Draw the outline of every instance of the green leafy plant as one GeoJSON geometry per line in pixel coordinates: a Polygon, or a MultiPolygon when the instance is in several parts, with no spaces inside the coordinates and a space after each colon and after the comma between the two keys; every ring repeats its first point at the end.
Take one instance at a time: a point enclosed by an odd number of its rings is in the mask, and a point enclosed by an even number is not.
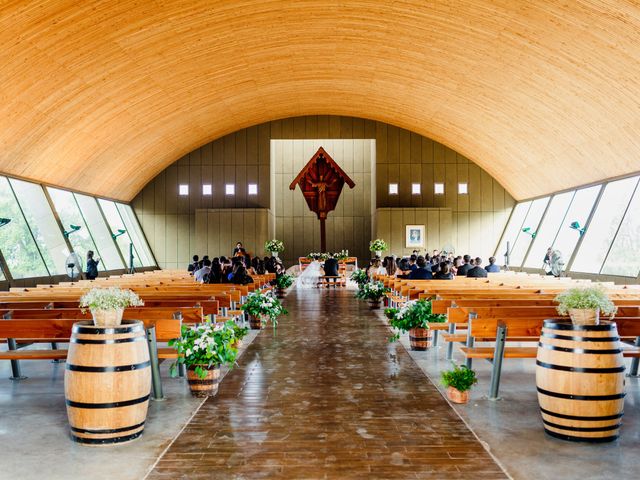
{"type": "Polygon", "coordinates": [[[397,308],[386,308],[384,311],[385,316],[390,320],[392,320],[395,316],[397,314],[398,310],[397,308]]]}
{"type": "Polygon", "coordinates": [[[370,242],[369,250],[372,252],[376,252],[380,251],[380,252],[388,250],[388,246],[386,242],[384,240],[380,239],[376,239],[370,242]]]}
{"type": "Polygon", "coordinates": [[[570,309],[589,309],[594,310],[599,309],[602,314],[607,315],[613,315],[618,309],[611,300],[604,289],[600,286],[595,287],[573,288],[561,293],[555,297],[555,301],[559,304],[556,309],[560,315],[567,315],[570,309]]]}
{"type": "Polygon", "coordinates": [[[278,276],[277,276],[275,280],[275,286],[280,289],[285,289],[289,287],[293,284],[294,280],[294,276],[287,274],[283,274],[278,276]]]}
{"type": "MultiPolygon", "coordinates": [[[[397,341],[400,337],[400,332],[407,332],[414,328],[429,328],[429,323],[442,323],[446,321],[446,316],[432,313],[432,303],[430,299],[421,299],[407,302],[401,308],[389,313],[394,315],[390,319],[390,326],[397,331],[391,338],[390,341],[397,341]]],[[[388,309],[384,311],[386,315],[388,310],[394,309],[388,309]]]]}
{"type": "Polygon", "coordinates": [[[242,327],[234,323],[234,326],[233,324],[235,338],[238,340],[242,340],[245,336],[246,337],[249,332],[249,328],[245,327],[242,327]]]}
{"type": "Polygon", "coordinates": [[[384,295],[390,291],[390,289],[384,286],[383,282],[367,282],[357,291],[356,297],[361,299],[379,301],[384,295]]]}
{"type": "Polygon", "coordinates": [[[80,307],[92,310],[108,310],[123,309],[132,306],[142,306],[144,303],[137,294],[130,290],[126,290],[114,287],[108,288],[94,288],[80,298],[80,307]]]}
{"type": "Polygon", "coordinates": [[[369,278],[365,270],[363,269],[356,269],[358,270],[354,270],[350,276],[351,280],[357,283],[357,284],[360,289],[368,282],[369,282],[369,278]]]}
{"type": "Polygon", "coordinates": [[[288,313],[277,299],[270,294],[259,292],[251,292],[247,297],[246,301],[241,307],[241,309],[250,315],[257,317],[262,315],[267,316],[273,321],[274,325],[277,325],[277,318],[288,313]]]}
{"type": "Polygon", "coordinates": [[[279,253],[285,251],[284,244],[281,240],[273,239],[265,242],[264,249],[265,247],[265,251],[272,252],[277,252],[279,253]]]}
{"type": "Polygon", "coordinates": [[[183,364],[188,367],[195,366],[194,370],[197,376],[202,379],[206,377],[208,369],[223,365],[232,366],[235,361],[238,351],[231,346],[239,339],[236,335],[236,327],[233,321],[229,321],[223,324],[207,322],[191,326],[182,325],[181,338],[168,341],[169,346],[175,348],[178,354],[178,358],[170,367],[170,375],[175,377],[177,373],[177,366],[183,364]]]}
{"type": "Polygon", "coordinates": [[[441,372],[441,383],[445,388],[452,387],[462,392],[469,390],[477,381],[475,370],[470,369],[465,365],[461,365],[459,366],[452,363],[453,369],[441,372]]]}

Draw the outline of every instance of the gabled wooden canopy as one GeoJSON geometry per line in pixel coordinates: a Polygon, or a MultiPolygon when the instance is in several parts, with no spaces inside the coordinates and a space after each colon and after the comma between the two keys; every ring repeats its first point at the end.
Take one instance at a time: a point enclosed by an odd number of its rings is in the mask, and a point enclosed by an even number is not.
{"type": "Polygon", "coordinates": [[[308,176],[309,172],[320,159],[325,158],[326,162],[336,173],[350,188],[354,188],[355,182],[351,179],[321,146],[289,186],[290,190],[295,190],[295,188],[304,177],[308,176]]]}

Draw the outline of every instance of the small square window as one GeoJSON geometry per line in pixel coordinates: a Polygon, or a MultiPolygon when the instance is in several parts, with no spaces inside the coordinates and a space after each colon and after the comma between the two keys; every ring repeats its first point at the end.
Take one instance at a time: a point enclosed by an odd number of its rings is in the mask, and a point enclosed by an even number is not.
{"type": "Polygon", "coordinates": [[[461,194],[468,194],[468,184],[466,183],[459,183],[458,186],[458,193],[461,194]]]}
{"type": "Polygon", "coordinates": [[[389,194],[392,195],[397,195],[398,193],[398,184],[396,183],[390,183],[389,186],[389,194]]]}
{"type": "Polygon", "coordinates": [[[182,196],[187,196],[189,193],[189,185],[187,184],[180,184],[179,187],[179,195],[182,196]]]}
{"type": "Polygon", "coordinates": [[[417,183],[413,183],[412,186],[412,194],[417,195],[421,194],[421,184],[417,183]]]}
{"type": "Polygon", "coordinates": [[[256,184],[248,184],[248,194],[251,195],[257,195],[258,193],[258,185],[256,184]]]}
{"type": "Polygon", "coordinates": [[[225,194],[228,195],[235,195],[235,184],[226,184],[225,189],[225,194]]]}
{"type": "Polygon", "coordinates": [[[202,194],[208,196],[212,195],[212,185],[210,184],[203,184],[202,189],[202,194]]]}
{"type": "Polygon", "coordinates": [[[435,183],[434,186],[434,192],[436,195],[440,195],[444,194],[444,183],[435,183]]]}

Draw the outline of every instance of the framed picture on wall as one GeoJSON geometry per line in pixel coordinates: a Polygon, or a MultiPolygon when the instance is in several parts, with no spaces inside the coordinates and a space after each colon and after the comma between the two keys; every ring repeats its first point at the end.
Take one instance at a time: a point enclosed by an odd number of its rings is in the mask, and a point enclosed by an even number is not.
{"type": "Polygon", "coordinates": [[[425,225],[406,225],[406,239],[405,244],[406,248],[424,248],[425,244],[425,225]]]}

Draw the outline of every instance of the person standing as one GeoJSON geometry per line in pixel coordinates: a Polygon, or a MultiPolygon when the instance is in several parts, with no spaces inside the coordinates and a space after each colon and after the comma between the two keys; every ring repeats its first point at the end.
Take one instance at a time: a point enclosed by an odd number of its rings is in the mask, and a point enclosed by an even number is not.
{"type": "Polygon", "coordinates": [[[87,258],[85,275],[88,280],[95,280],[98,276],[98,264],[100,263],[100,259],[94,259],[94,253],[91,249],[87,253],[87,258]]]}

